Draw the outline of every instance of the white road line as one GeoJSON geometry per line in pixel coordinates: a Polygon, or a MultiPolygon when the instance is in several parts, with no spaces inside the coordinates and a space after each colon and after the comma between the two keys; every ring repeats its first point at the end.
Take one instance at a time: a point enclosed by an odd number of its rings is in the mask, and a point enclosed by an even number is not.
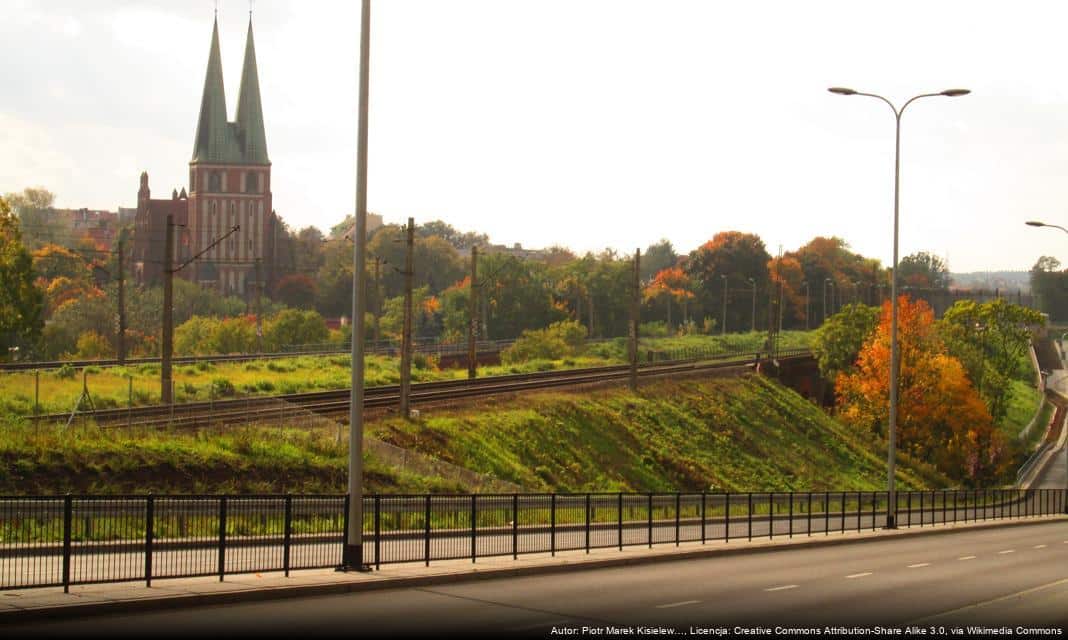
{"type": "Polygon", "coordinates": [[[910,565],[909,564],[907,568],[920,568],[930,566],[931,563],[918,563],[916,564],[910,565]]]}
{"type": "Polygon", "coordinates": [[[1040,545],[1036,545],[1032,548],[1036,549],[1040,549],[1045,548],[1048,546],[1045,544],[1038,544],[1040,545]]]}
{"type": "Polygon", "coordinates": [[[770,592],[785,590],[793,589],[798,587],[800,585],[793,584],[789,585],[786,585],[770,588],[765,589],[765,591],[770,592]]]}
{"type": "Polygon", "coordinates": [[[977,556],[971,555],[967,556],[965,556],[958,558],[958,560],[963,561],[967,560],[976,559],[977,556]]]}
{"type": "Polygon", "coordinates": [[[867,576],[872,575],[872,572],[861,572],[863,573],[858,573],[849,575],[844,578],[848,579],[853,579],[867,576]]]}
{"type": "Polygon", "coordinates": [[[666,604],[658,605],[654,608],[662,609],[673,608],[693,604],[699,603],[699,600],[688,600],[684,601],[666,604]]]}
{"type": "Polygon", "coordinates": [[[992,604],[1009,600],[1015,600],[1019,599],[1023,596],[1053,587],[1068,583],[1068,579],[1062,579],[1057,581],[1042,585],[1015,593],[955,609],[928,616],[912,621],[907,624],[917,624],[922,623],[965,611],[975,609],[992,604]]]}
{"type": "Polygon", "coordinates": [[[1008,550],[998,551],[999,555],[1009,554],[1010,553],[1014,553],[1015,551],[1014,549],[1010,549],[1008,550]]]}

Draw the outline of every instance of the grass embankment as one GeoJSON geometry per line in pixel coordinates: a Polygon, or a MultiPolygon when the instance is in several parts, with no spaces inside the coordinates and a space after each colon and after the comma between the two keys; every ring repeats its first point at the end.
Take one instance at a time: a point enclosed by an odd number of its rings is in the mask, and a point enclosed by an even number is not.
{"type": "MultiPolygon", "coordinates": [[[[577,491],[824,490],[840,489],[877,490],[885,486],[885,444],[842,425],[792,391],[758,376],[739,378],[655,383],[643,387],[637,397],[622,389],[583,394],[538,394],[505,401],[487,401],[469,409],[429,416],[414,424],[393,418],[368,425],[375,437],[537,490],[577,491]]],[[[905,458],[900,461],[899,480],[902,488],[947,487],[950,481],[925,464],[905,458]]]]}
{"type": "MultiPolygon", "coordinates": [[[[739,378],[662,382],[643,386],[637,396],[621,388],[581,393],[543,393],[486,401],[457,410],[433,410],[417,423],[387,418],[367,423],[369,434],[456,465],[513,482],[533,491],[879,490],[885,485],[885,445],[838,423],[793,392],[757,375],[739,378]]],[[[0,434],[0,494],[87,492],[109,493],[344,492],[347,466],[347,436],[333,430],[249,427],[199,433],[43,427],[37,430],[23,421],[9,419],[0,434]]],[[[471,489],[454,482],[406,473],[365,455],[368,492],[461,492],[471,489]]],[[[921,463],[903,457],[898,470],[901,488],[947,487],[948,480],[921,463]]]]}
{"type": "MultiPolygon", "coordinates": [[[[335,431],[242,427],[220,432],[182,432],[109,430],[78,426],[67,429],[56,426],[34,428],[26,424],[6,423],[0,436],[0,495],[83,493],[106,494],[139,493],[340,493],[345,491],[347,475],[347,435],[338,442],[335,431]]],[[[437,478],[420,476],[390,467],[365,453],[365,480],[368,492],[463,492],[464,486],[437,478]]]]}
{"type": "MultiPolygon", "coordinates": [[[[290,358],[224,363],[202,362],[174,367],[175,399],[177,403],[348,388],[351,377],[351,358],[346,355],[310,355],[290,358]]],[[[88,391],[96,408],[154,405],[160,403],[160,367],[157,363],[123,367],[86,367],[88,391]]],[[[693,356],[760,349],[764,334],[729,334],[725,336],[698,335],[667,338],[642,338],[640,351],[693,356]]],[[[626,340],[621,338],[608,342],[591,344],[583,356],[556,360],[537,360],[516,364],[479,367],[479,377],[620,364],[626,360],[626,340]]],[[[40,414],[70,412],[82,393],[82,372],[69,367],[39,372],[40,414]]],[[[34,371],[0,372],[0,415],[33,416],[35,391],[34,371]]],[[[399,383],[399,358],[368,355],[365,364],[365,379],[367,387],[399,383]]],[[[412,371],[413,382],[424,382],[466,377],[466,369],[439,369],[431,359],[416,355],[412,371]]],[[[784,349],[807,344],[807,332],[784,332],[781,345],[784,349]]]]}
{"type": "Polygon", "coordinates": [[[1013,443],[1018,442],[1025,455],[1040,441],[1051,418],[1054,408],[1049,402],[1043,402],[1043,393],[1035,387],[1035,371],[1029,357],[1025,354],[1019,358],[1017,369],[1008,381],[1007,413],[998,426],[1013,443]],[[1036,410],[1039,410],[1040,402],[1042,404],[1036,424],[1022,441],[1020,437],[1023,431],[1035,416],[1036,410]]]}

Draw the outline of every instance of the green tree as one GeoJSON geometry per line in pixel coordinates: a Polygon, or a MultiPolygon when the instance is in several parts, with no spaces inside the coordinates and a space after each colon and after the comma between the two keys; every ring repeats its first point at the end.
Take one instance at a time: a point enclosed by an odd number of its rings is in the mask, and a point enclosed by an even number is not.
{"type": "Polygon", "coordinates": [[[935,255],[925,252],[917,252],[904,257],[900,260],[899,265],[900,282],[905,285],[923,289],[936,289],[945,290],[949,288],[951,281],[948,267],[942,259],[935,255]]]}
{"type": "Polygon", "coordinates": [[[827,380],[834,381],[841,374],[850,372],[853,368],[860,351],[873,334],[878,325],[880,314],[880,308],[859,304],[845,305],[840,312],[828,318],[826,322],[816,330],[811,345],[822,376],[827,380]]]}
{"type": "Polygon", "coordinates": [[[310,309],[314,304],[317,293],[315,282],[306,275],[299,273],[285,276],[281,278],[275,287],[275,298],[287,306],[304,309],[310,309]]]}
{"type": "Polygon", "coordinates": [[[15,351],[30,351],[40,337],[43,326],[43,295],[35,285],[31,255],[23,245],[18,224],[5,198],[0,198],[0,359],[10,358],[15,351]]]}
{"type": "Polygon", "coordinates": [[[17,216],[27,247],[32,250],[44,244],[63,244],[67,231],[66,226],[57,216],[53,204],[56,196],[43,187],[32,187],[24,189],[21,193],[9,193],[4,196],[10,207],[17,216]]]}
{"type": "MultiPolygon", "coordinates": [[[[725,231],[717,234],[690,254],[687,263],[687,271],[695,279],[697,300],[706,314],[720,319],[724,303],[725,287],[727,291],[727,329],[732,330],[749,329],[751,314],[751,279],[755,280],[758,290],[768,291],[769,276],[768,263],[771,259],[762,240],[757,235],[733,231],[725,231]]],[[[766,308],[766,299],[758,298],[758,314],[764,315],[766,308]]]]}
{"type": "Polygon", "coordinates": [[[1004,419],[1008,409],[1008,379],[1029,377],[1027,370],[1021,371],[1020,363],[1030,344],[1032,327],[1043,326],[1044,320],[1040,312],[999,299],[984,303],[978,303],[972,300],[960,300],[947,310],[938,324],[939,331],[950,355],[961,361],[972,384],[978,391],[996,422],[1004,419]]]}
{"type": "Polygon", "coordinates": [[[317,344],[326,342],[329,336],[329,332],[322,316],[314,311],[302,311],[294,309],[285,309],[266,321],[264,325],[264,337],[267,348],[272,351],[280,351],[285,347],[291,345],[317,344]]]}
{"type": "Polygon", "coordinates": [[[647,247],[641,256],[640,277],[643,282],[649,282],[657,272],[676,266],[679,257],[670,241],[662,238],[660,241],[647,247]]]}
{"type": "Polygon", "coordinates": [[[1068,318],[1068,272],[1062,271],[1060,262],[1055,258],[1047,256],[1041,256],[1029,273],[1032,292],[1037,298],[1040,310],[1048,314],[1051,319],[1059,321],[1068,318]]]}

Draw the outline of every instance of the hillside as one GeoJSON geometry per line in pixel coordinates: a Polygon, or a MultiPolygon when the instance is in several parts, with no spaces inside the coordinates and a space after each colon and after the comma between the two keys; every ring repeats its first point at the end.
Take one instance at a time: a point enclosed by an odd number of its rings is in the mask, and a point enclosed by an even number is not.
{"type": "MultiPolygon", "coordinates": [[[[420,422],[405,422],[396,418],[374,420],[367,423],[368,435],[461,467],[510,481],[530,491],[876,490],[885,486],[885,446],[841,425],[795,393],[761,377],[660,382],[644,385],[636,396],[621,388],[576,393],[554,392],[493,399],[450,409],[424,409],[420,422]]],[[[347,469],[347,436],[332,428],[239,427],[222,432],[131,432],[76,426],[70,429],[11,423],[0,434],[0,494],[95,492],[99,493],[344,492],[347,469]]],[[[414,467],[400,470],[369,452],[365,454],[367,492],[459,492],[473,489],[455,476],[450,480],[414,467]]],[[[948,480],[914,461],[900,460],[899,478],[902,488],[947,486],[948,480]]]]}
{"type": "MultiPolygon", "coordinates": [[[[729,490],[736,491],[848,489],[875,490],[885,487],[885,445],[842,425],[794,392],[755,374],[739,378],[661,382],[642,387],[637,397],[621,388],[584,394],[550,393],[483,402],[465,410],[426,414],[415,424],[393,419],[369,424],[370,433],[381,439],[539,491],[670,491],[729,490]]],[[[946,487],[950,481],[927,466],[904,458],[898,463],[901,487],[946,487]]]]}

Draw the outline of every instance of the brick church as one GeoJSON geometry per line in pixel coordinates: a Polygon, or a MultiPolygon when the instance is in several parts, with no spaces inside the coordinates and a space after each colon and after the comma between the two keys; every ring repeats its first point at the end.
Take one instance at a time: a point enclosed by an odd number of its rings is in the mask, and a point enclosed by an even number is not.
{"type": "Polygon", "coordinates": [[[235,121],[228,121],[219,43],[217,19],[214,25],[192,157],[189,163],[189,189],[173,190],[170,199],[151,199],[147,172],[141,173],[134,229],[133,262],[137,282],[150,284],[159,282],[162,276],[167,214],[173,215],[175,268],[195,256],[236,226],[238,230],[177,273],[181,277],[230,295],[244,295],[257,289],[256,266],[260,263],[261,280],[267,284],[274,280],[276,238],[284,233],[281,223],[272,208],[271,167],[267,151],[251,19],[248,29],[235,121]]]}

